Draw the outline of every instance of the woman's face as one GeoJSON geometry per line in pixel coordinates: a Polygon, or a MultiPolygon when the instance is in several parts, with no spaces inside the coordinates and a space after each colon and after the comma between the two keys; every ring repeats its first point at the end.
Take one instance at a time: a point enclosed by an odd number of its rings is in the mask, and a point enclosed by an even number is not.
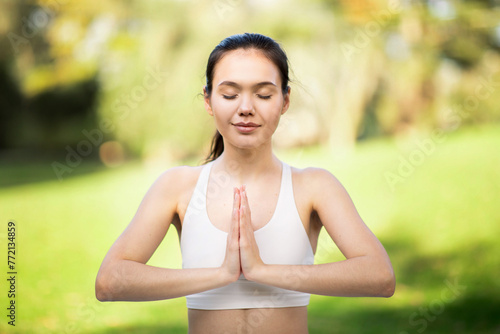
{"type": "Polygon", "coordinates": [[[289,91],[284,97],[281,88],[281,80],[278,68],[259,51],[238,49],[225,54],[215,67],[212,86],[212,93],[209,98],[205,93],[205,107],[210,115],[214,117],[216,127],[223,137],[225,146],[230,145],[244,149],[257,148],[264,144],[269,142],[278,125],[280,117],[289,107],[289,91]]]}

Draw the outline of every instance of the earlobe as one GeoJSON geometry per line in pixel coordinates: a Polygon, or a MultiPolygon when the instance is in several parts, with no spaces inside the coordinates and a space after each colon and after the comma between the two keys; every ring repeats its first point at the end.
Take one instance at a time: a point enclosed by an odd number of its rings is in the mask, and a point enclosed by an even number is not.
{"type": "Polygon", "coordinates": [[[290,102],[290,95],[291,89],[289,85],[287,88],[287,92],[284,96],[283,105],[282,109],[281,114],[282,115],[288,110],[290,102]]]}
{"type": "Polygon", "coordinates": [[[213,111],[208,98],[205,98],[205,102],[204,105],[206,110],[210,116],[213,116],[213,111]]]}
{"type": "Polygon", "coordinates": [[[211,106],[210,99],[209,95],[207,93],[206,86],[203,87],[204,102],[204,106],[206,110],[210,116],[213,116],[213,111],[211,106]]]}

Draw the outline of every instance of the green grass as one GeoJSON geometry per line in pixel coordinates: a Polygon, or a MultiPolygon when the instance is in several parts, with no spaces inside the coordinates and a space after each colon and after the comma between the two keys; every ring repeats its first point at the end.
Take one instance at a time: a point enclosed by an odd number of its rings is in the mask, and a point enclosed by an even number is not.
{"type": "MultiPolygon", "coordinates": [[[[314,333],[499,333],[500,285],[497,275],[500,264],[500,246],[496,240],[500,230],[500,126],[491,125],[449,133],[410,175],[391,188],[384,176],[389,172],[396,172],[401,157],[407,159],[417,147],[415,143],[427,137],[395,140],[385,139],[362,142],[353,153],[341,155],[323,148],[300,149],[277,153],[280,157],[292,165],[300,167],[317,166],[326,168],[334,173],[348,190],[364,220],[381,240],[389,253],[397,276],[397,292],[391,299],[312,296],[309,308],[309,329],[314,333]]],[[[10,175],[0,190],[1,245],[5,245],[7,222],[11,219],[16,222],[18,230],[16,262],[18,272],[17,327],[8,327],[5,314],[0,324],[0,332],[17,333],[186,333],[187,317],[184,299],[144,303],[98,303],[94,296],[94,279],[103,256],[130,220],[144,194],[161,171],[132,163],[117,169],[98,169],[91,163],[79,167],[83,171],[60,182],[50,175],[50,162],[29,166],[0,165],[0,176],[10,175]],[[34,177],[41,169],[43,176],[39,180],[34,177]]],[[[170,230],[166,238],[149,263],[161,266],[180,267],[181,261],[177,237],[174,230],[170,230]]],[[[341,259],[341,255],[323,234],[315,261],[322,262],[341,259]]],[[[0,307],[7,307],[6,287],[1,283],[0,307]]]]}

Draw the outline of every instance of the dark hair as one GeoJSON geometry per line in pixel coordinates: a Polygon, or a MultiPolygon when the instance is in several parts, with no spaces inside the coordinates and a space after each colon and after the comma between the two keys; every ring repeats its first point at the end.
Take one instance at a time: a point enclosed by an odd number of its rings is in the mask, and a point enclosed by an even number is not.
{"type": "MultiPolygon", "coordinates": [[[[280,73],[281,83],[281,88],[284,96],[288,92],[289,72],[288,59],[285,52],[278,43],[271,38],[260,34],[252,33],[245,33],[230,36],[221,41],[210,54],[207,64],[206,73],[206,84],[205,89],[208,96],[212,94],[212,86],[215,66],[227,52],[239,49],[254,49],[260,51],[270,60],[276,65],[280,73]]],[[[210,152],[206,159],[206,163],[216,159],[222,154],[224,147],[222,135],[217,130],[211,142],[210,152]]]]}

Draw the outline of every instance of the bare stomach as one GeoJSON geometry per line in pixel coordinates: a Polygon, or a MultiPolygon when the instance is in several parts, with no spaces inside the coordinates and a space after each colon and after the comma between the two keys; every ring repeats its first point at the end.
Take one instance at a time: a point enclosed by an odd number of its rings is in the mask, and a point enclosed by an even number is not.
{"type": "Polygon", "coordinates": [[[214,333],[221,334],[278,334],[282,333],[293,334],[308,334],[307,321],[307,306],[301,307],[273,308],[247,309],[223,310],[204,310],[188,309],[188,319],[189,329],[188,334],[210,334],[214,333]]]}

